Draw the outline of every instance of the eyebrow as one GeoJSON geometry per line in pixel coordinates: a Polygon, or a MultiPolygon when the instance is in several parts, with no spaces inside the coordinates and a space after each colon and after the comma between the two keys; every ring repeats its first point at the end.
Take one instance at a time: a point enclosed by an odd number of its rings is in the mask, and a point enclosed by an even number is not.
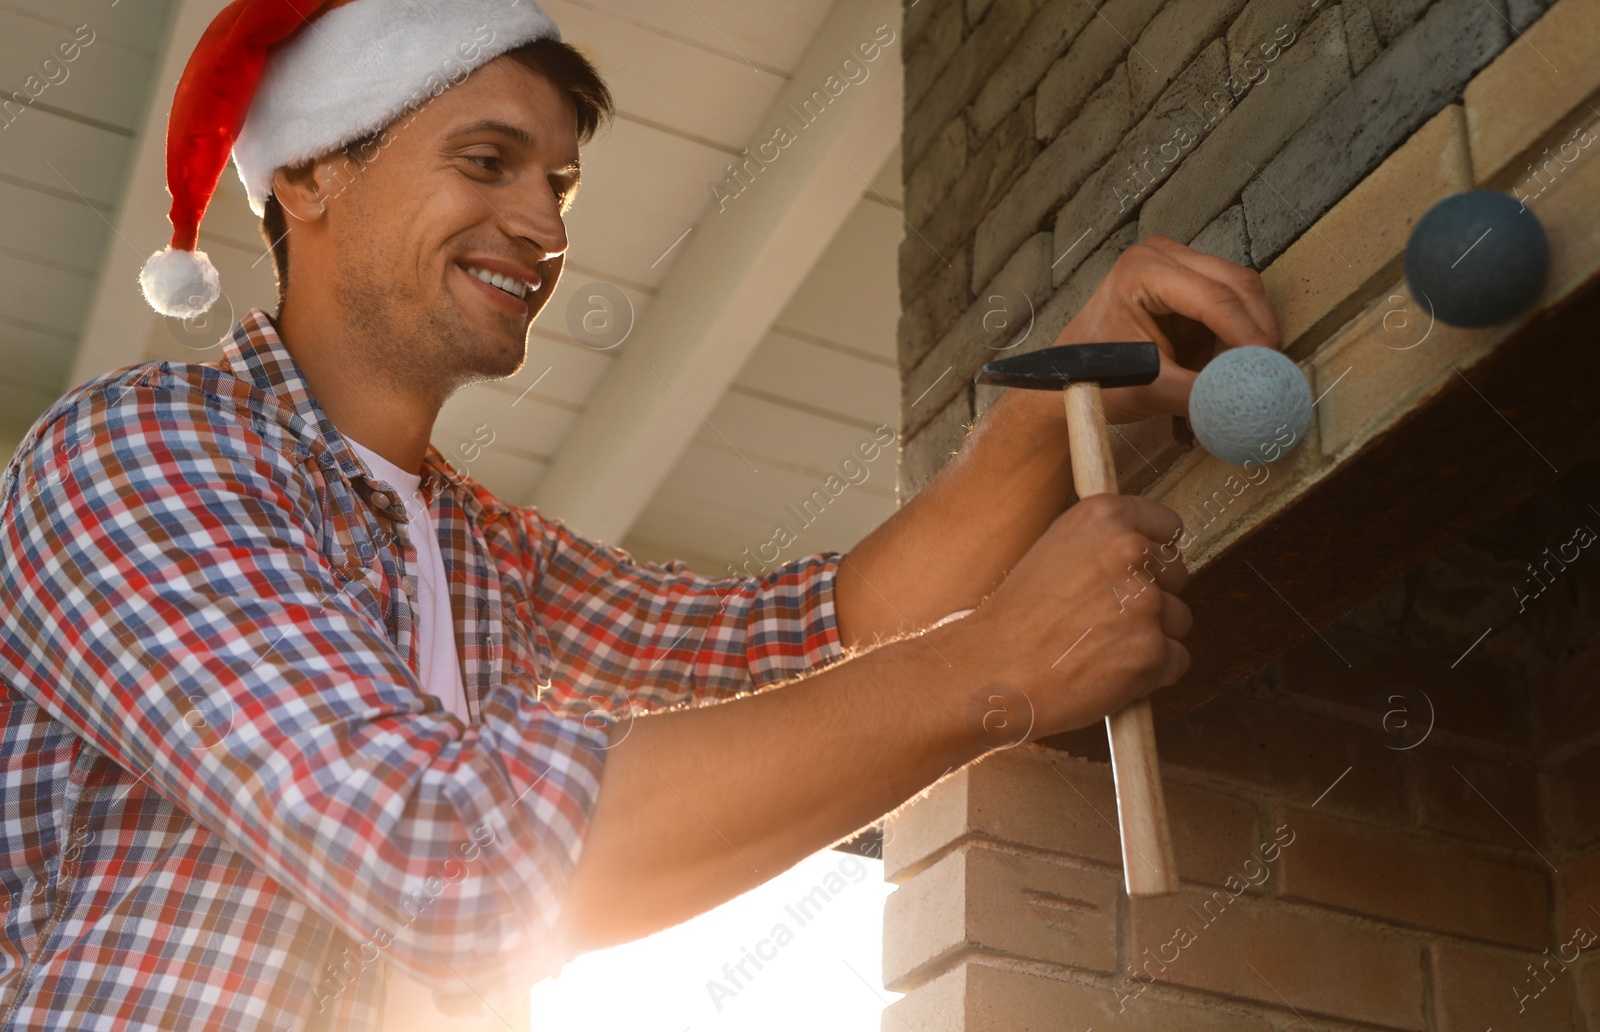
{"type": "Polygon", "coordinates": [[[508,137],[523,146],[532,148],[536,143],[534,137],[521,127],[495,119],[481,119],[451,131],[446,138],[451,140],[486,132],[494,133],[508,137]]]}

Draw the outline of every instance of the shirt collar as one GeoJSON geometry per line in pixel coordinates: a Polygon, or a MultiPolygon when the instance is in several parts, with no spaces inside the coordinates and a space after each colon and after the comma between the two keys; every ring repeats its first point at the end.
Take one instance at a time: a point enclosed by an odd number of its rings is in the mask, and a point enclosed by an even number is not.
{"type": "MultiPolygon", "coordinates": [[[[260,308],[250,308],[234,326],[230,335],[222,339],[220,364],[225,372],[270,394],[287,406],[325,445],[345,476],[353,482],[376,483],[347,441],[319,405],[287,346],[282,342],[269,315],[260,308]]],[[[455,498],[475,516],[495,502],[492,496],[467,482],[431,442],[424,456],[421,477],[425,497],[430,499],[441,485],[449,485],[455,498]]]]}

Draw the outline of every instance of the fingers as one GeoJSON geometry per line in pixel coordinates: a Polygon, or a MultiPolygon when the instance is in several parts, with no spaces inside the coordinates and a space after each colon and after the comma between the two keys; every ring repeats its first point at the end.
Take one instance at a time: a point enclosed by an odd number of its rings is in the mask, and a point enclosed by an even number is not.
{"type": "Polygon", "coordinates": [[[1162,592],[1180,594],[1187,585],[1189,573],[1180,553],[1173,542],[1160,542],[1140,539],[1140,552],[1130,561],[1124,563],[1123,568],[1129,572],[1124,584],[1126,590],[1141,593],[1152,584],[1162,592]]]}
{"type": "Polygon", "coordinates": [[[1170,259],[1199,274],[1220,282],[1234,291],[1266,338],[1255,342],[1272,347],[1281,347],[1281,340],[1276,321],[1260,274],[1250,267],[1193,249],[1166,237],[1157,236],[1145,241],[1170,259]]]}
{"type": "Polygon", "coordinates": [[[1163,633],[1170,639],[1181,639],[1187,637],[1193,627],[1194,620],[1191,608],[1179,598],[1164,591],[1161,597],[1162,606],[1159,618],[1159,624],[1163,633]]]}
{"type": "Polygon", "coordinates": [[[1182,535],[1183,521],[1177,512],[1165,505],[1139,495],[1108,494],[1094,497],[1082,501],[1107,507],[1116,506],[1122,522],[1160,548],[1152,547],[1151,551],[1165,560],[1177,553],[1176,543],[1182,535]]]}
{"type": "Polygon", "coordinates": [[[1197,252],[1166,237],[1153,237],[1141,243],[1149,254],[1158,255],[1160,260],[1142,268],[1135,286],[1147,298],[1146,309],[1156,315],[1174,314],[1205,324],[1226,346],[1260,345],[1278,348],[1281,338],[1258,274],[1240,265],[1197,252]]]}
{"type": "Polygon", "coordinates": [[[1156,380],[1142,388],[1145,402],[1144,407],[1153,413],[1186,414],[1189,396],[1198,373],[1184,367],[1163,351],[1160,358],[1159,372],[1156,380]]]}
{"type": "Polygon", "coordinates": [[[1169,638],[1166,643],[1166,653],[1161,676],[1156,687],[1168,687],[1180,680],[1187,672],[1191,663],[1191,657],[1188,649],[1181,643],[1169,638]]]}

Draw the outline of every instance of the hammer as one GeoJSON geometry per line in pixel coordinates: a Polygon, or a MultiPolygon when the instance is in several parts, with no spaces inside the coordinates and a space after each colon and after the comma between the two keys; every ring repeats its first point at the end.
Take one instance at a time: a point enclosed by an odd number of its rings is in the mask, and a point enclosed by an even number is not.
{"type": "MultiPolygon", "coordinates": [[[[1118,485],[1101,395],[1102,388],[1143,385],[1153,382],[1159,374],[1160,352],[1154,342],[1115,342],[1056,346],[996,361],[983,366],[975,382],[1018,388],[1063,390],[1075,491],[1080,498],[1117,491],[1118,485]]],[[[1151,706],[1145,698],[1106,718],[1117,802],[1126,890],[1130,897],[1160,896],[1180,891],[1158,766],[1151,706]]]]}

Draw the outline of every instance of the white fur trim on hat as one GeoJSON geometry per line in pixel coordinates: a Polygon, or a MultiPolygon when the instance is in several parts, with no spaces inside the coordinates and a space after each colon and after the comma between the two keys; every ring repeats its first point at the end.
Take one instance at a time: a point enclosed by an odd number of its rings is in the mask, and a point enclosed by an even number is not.
{"type": "Polygon", "coordinates": [[[187,319],[206,312],[220,295],[220,276],[204,252],[177,249],[167,246],[150,257],[141,268],[140,283],[145,297],[155,310],[165,316],[187,319]]]}
{"type": "Polygon", "coordinates": [[[232,153],[253,212],[261,216],[275,170],[324,155],[389,124],[398,116],[464,79],[471,71],[507,51],[538,38],[561,39],[557,26],[533,0],[357,0],[326,12],[280,47],[270,58],[232,153]]]}

